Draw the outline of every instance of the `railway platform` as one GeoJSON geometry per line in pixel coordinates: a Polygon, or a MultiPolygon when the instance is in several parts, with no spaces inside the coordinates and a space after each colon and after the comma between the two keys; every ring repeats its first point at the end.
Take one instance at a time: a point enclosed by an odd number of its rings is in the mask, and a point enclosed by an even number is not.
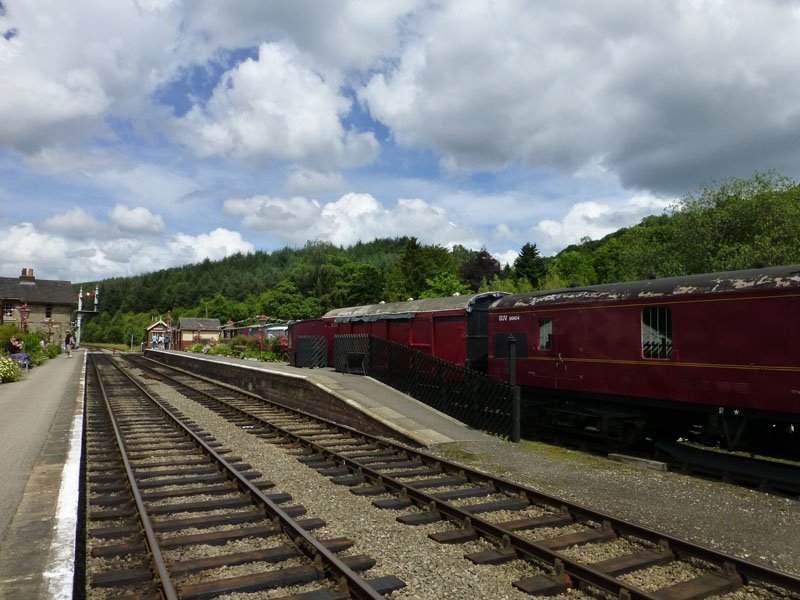
{"type": "Polygon", "coordinates": [[[493,438],[485,433],[472,428],[370,377],[337,372],[331,368],[299,368],[281,363],[268,363],[219,355],[211,356],[187,352],[147,350],[145,354],[155,358],[171,354],[197,361],[227,363],[248,369],[256,369],[285,378],[302,380],[342,402],[351,410],[357,411],[365,418],[373,421],[424,447],[429,447],[441,444],[464,441],[485,441],[493,438]]]}
{"type": "Polygon", "coordinates": [[[4,600],[31,598],[71,598],[72,594],[83,408],[85,350],[77,350],[69,360],[62,355],[32,370],[19,382],[0,385],[0,522],[0,598],[4,600]]]}

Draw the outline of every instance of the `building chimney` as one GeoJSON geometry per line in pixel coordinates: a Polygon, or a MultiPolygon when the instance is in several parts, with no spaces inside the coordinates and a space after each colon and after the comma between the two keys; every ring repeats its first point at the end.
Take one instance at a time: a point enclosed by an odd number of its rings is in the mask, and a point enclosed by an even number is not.
{"type": "Polygon", "coordinates": [[[35,284],[34,269],[23,268],[20,275],[19,280],[20,283],[35,284]]]}

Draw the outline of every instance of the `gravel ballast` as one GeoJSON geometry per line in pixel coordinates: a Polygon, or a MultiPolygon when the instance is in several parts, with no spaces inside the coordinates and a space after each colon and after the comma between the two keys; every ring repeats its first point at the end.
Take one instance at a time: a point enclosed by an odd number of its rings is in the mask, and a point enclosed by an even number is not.
{"type": "MultiPolygon", "coordinates": [[[[797,501],[719,483],[658,471],[652,471],[581,453],[537,443],[512,444],[498,439],[481,442],[463,442],[433,448],[430,453],[524,484],[535,489],[683,539],[710,546],[751,561],[800,574],[800,546],[796,532],[800,530],[800,512],[797,501]]],[[[301,463],[279,447],[267,443],[162,384],[145,379],[148,386],[262,473],[265,478],[279,482],[274,490],[292,494],[292,503],[304,504],[309,510],[308,517],[322,517],[329,525],[313,534],[320,538],[343,536],[356,540],[356,545],[347,554],[366,553],[378,562],[364,577],[396,575],[408,586],[390,597],[405,600],[445,600],[468,597],[506,599],[531,598],[509,585],[518,578],[542,574],[537,568],[518,560],[501,567],[472,565],[462,555],[489,547],[482,541],[456,546],[439,544],[427,538],[427,534],[448,528],[445,523],[412,528],[396,522],[397,512],[374,509],[371,498],[357,497],[301,463]]],[[[649,584],[657,587],[671,583],[669,569],[654,573],[649,584]]],[[[562,597],[573,598],[584,595],[572,589],[562,597]]],[[[613,546],[600,547],[601,560],[613,546]]],[[[583,556],[589,549],[579,549],[575,555],[583,556]]],[[[737,597],[756,597],[745,592],[737,597]]]]}

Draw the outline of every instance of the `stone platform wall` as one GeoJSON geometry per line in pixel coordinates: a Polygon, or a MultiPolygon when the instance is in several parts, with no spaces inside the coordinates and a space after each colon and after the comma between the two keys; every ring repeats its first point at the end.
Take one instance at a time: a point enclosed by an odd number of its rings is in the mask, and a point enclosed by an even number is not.
{"type": "Polygon", "coordinates": [[[270,400],[376,436],[388,437],[416,447],[419,444],[348,404],[334,393],[315,383],[306,376],[310,370],[298,369],[298,376],[267,371],[254,367],[210,359],[189,353],[169,353],[146,350],[145,357],[189,372],[228,384],[270,400]]]}

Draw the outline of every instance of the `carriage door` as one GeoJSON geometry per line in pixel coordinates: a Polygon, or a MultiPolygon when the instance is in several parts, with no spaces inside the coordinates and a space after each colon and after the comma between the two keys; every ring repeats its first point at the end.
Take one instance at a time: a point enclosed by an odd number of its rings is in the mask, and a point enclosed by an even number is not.
{"type": "Polygon", "coordinates": [[[490,297],[490,302],[480,303],[476,303],[472,310],[467,314],[466,349],[466,362],[465,366],[486,373],[488,369],[489,341],[489,314],[488,309],[489,303],[495,299],[490,297]]]}
{"type": "Polygon", "coordinates": [[[581,389],[581,363],[579,359],[582,352],[582,346],[585,342],[585,337],[583,329],[583,311],[572,311],[566,318],[563,314],[553,318],[553,349],[555,380],[555,389],[581,389]]]}

